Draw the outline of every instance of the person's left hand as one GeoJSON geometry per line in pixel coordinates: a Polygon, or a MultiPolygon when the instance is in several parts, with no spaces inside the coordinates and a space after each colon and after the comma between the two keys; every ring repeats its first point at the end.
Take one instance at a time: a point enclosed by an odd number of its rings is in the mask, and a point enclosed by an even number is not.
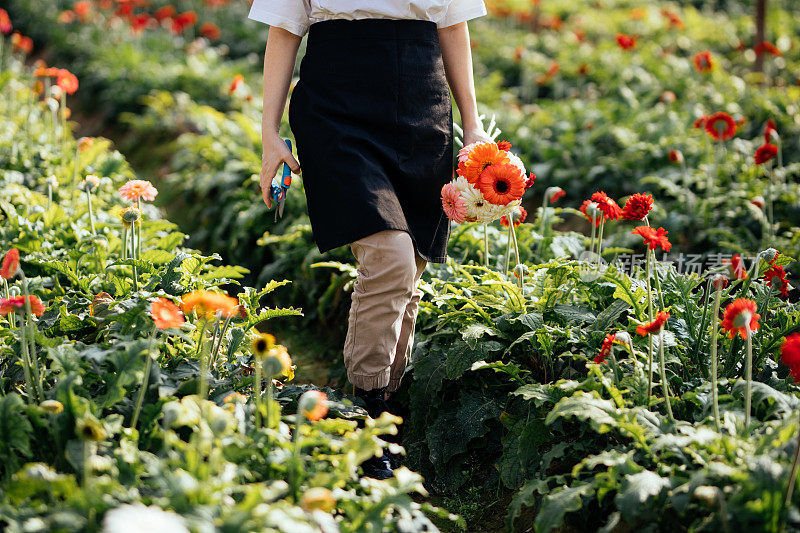
{"type": "Polygon", "coordinates": [[[464,139],[463,137],[464,147],[475,142],[494,142],[490,136],[486,133],[481,124],[470,128],[464,128],[464,139]]]}

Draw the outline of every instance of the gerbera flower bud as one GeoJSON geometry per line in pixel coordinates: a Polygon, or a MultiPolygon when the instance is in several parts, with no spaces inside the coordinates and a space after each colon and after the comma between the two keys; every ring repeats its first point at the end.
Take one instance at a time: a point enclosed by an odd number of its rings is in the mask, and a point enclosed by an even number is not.
{"type": "Polygon", "coordinates": [[[130,228],[135,222],[138,226],[141,222],[141,211],[137,208],[132,206],[124,209],[120,214],[120,218],[125,228],[130,228]]]}
{"type": "Polygon", "coordinates": [[[562,188],[557,186],[553,186],[546,189],[545,193],[545,197],[549,197],[549,203],[554,203],[564,196],[565,196],[565,192],[562,188]]]}
{"type": "Polygon", "coordinates": [[[322,391],[314,390],[309,390],[302,394],[298,402],[298,413],[310,421],[317,421],[323,418],[328,413],[327,396],[322,391]]]}
{"type": "Polygon", "coordinates": [[[51,113],[54,113],[58,111],[60,105],[58,100],[52,97],[48,97],[46,101],[46,105],[48,109],[51,113]]]}
{"type": "Polygon", "coordinates": [[[629,333],[625,331],[620,331],[615,334],[615,342],[622,344],[629,347],[632,347],[632,339],[629,333]]]}
{"type": "Polygon", "coordinates": [[[268,351],[264,359],[263,364],[264,374],[269,378],[276,378],[290,375],[292,362],[287,350],[285,346],[281,345],[276,345],[268,351]]]}
{"type": "Polygon", "coordinates": [[[716,275],[712,280],[712,284],[716,290],[722,290],[728,286],[729,282],[728,277],[721,275],[716,275]]]}
{"type": "Polygon", "coordinates": [[[56,400],[51,399],[43,401],[39,404],[39,407],[49,414],[58,414],[62,412],[64,408],[62,403],[56,400]]]}
{"type": "Polygon", "coordinates": [[[78,141],[77,145],[79,151],[85,151],[92,147],[94,140],[92,137],[81,137],[78,141]]]}
{"type": "Polygon", "coordinates": [[[607,358],[611,353],[612,347],[616,337],[616,334],[607,334],[602,343],[600,351],[596,357],[595,355],[594,362],[600,364],[605,362],[607,358]]]}
{"type": "Polygon", "coordinates": [[[19,269],[20,261],[19,249],[13,248],[7,252],[2,262],[2,268],[0,268],[0,278],[7,280],[13,279],[19,269]]]}
{"type": "Polygon", "coordinates": [[[748,337],[748,330],[751,333],[759,329],[758,319],[761,317],[757,312],[757,306],[755,301],[744,298],[740,298],[735,300],[726,307],[721,325],[724,330],[728,332],[729,335],[732,339],[738,332],[744,340],[748,337]]]}
{"type": "Polygon", "coordinates": [[[318,511],[317,510],[329,513],[336,507],[336,500],[333,496],[332,492],[328,489],[323,487],[313,487],[306,491],[301,498],[301,505],[304,510],[308,512],[318,511]]]}
{"type": "Polygon", "coordinates": [[[661,93],[660,97],[660,101],[666,104],[671,104],[675,102],[676,100],[676,96],[674,92],[672,91],[665,91],[661,93]]]}
{"type": "Polygon", "coordinates": [[[776,124],[773,119],[768,119],[768,120],[765,126],[764,134],[765,144],[770,144],[773,142],[773,138],[779,140],[780,138],[777,132],[776,128],[776,124]]]}
{"type": "Polygon", "coordinates": [[[669,158],[670,162],[677,164],[679,164],[683,162],[684,161],[684,157],[681,151],[677,150],[678,149],[674,149],[669,151],[669,158]]]}
{"type": "Polygon", "coordinates": [[[509,217],[513,222],[515,227],[517,227],[523,223],[526,219],[527,215],[527,211],[521,206],[517,206],[509,215],[501,217],[500,222],[504,227],[509,227],[509,217]]]}
{"type": "Polygon", "coordinates": [[[593,201],[589,200],[585,200],[579,209],[589,221],[594,223],[595,226],[599,226],[601,219],[602,214],[597,203],[593,201]]]}
{"type": "Polygon", "coordinates": [[[630,50],[636,48],[636,41],[635,37],[625,34],[621,33],[616,35],[616,40],[617,44],[624,50],[630,50]]]}
{"type": "Polygon", "coordinates": [[[765,204],[765,200],[763,196],[759,195],[756,196],[752,198],[751,197],[750,203],[759,208],[759,209],[763,209],[765,204]]]}
{"type": "Polygon", "coordinates": [[[779,251],[771,247],[766,249],[759,252],[759,258],[761,258],[768,262],[771,262],[775,260],[779,254],[779,251]]]}
{"type": "Polygon", "coordinates": [[[517,264],[514,268],[513,272],[515,277],[519,279],[523,276],[526,276],[529,272],[529,270],[527,266],[523,264],[517,264]]]}
{"type": "Polygon", "coordinates": [[[95,190],[100,184],[100,178],[95,175],[87,175],[84,180],[79,183],[79,188],[87,192],[91,192],[95,190]]]}
{"type": "Polygon", "coordinates": [[[740,254],[732,254],[730,261],[723,259],[723,264],[729,264],[730,266],[731,277],[737,279],[746,279],[749,277],[746,270],[743,265],[742,259],[740,254]]]}
{"type": "Polygon", "coordinates": [[[800,333],[793,333],[785,338],[781,346],[781,359],[784,365],[788,366],[790,370],[790,374],[795,383],[800,383],[800,333]]]}

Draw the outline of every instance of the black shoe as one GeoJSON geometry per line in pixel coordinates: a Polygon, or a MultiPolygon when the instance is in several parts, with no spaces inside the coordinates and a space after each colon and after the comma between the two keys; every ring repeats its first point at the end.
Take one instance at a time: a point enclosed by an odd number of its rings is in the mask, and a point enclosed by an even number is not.
{"type": "MultiPolygon", "coordinates": [[[[385,447],[382,456],[374,456],[362,463],[362,468],[366,477],[382,480],[394,477],[393,464],[388,451],[385,447]]],[[[359,397],[365,402],[368,414],[373,419],[377,418],[384,412],[388,412],[388,406],[385,400],[386,387],[369,390],[369,391],[355,387],[355,396],[359,397]]]]}
{"type": "Polygon", "coordinates": [[[385,450],[384,455],[379,457],[375,455],[361,464],[364,474],[364,476],[379,480],[382,480],[392,478],[394,475],[393,469],[390,460],[387,458],[385,450]]]}

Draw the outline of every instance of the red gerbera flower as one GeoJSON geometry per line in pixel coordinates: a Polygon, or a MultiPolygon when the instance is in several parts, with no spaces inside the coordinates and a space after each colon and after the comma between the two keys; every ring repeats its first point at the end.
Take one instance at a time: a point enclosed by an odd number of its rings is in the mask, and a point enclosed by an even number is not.
{"type": "Polygon", "coordinates": [[[5,256],[2,262],[2,267],[0,270],[0,278],[7,280],[13,278],[19,268],[20,260],[19,252],[16,248],[12,248],[5,256]]]}
{"type": "Polygon", "coordinates": [[[781,346],[781,357],[783,364],[789,367],[791,376],[796,383],[800,383],[800,333],[794,333],[787,336],[781,346]]]}
{"type": "Polygon", "coordinates": [[[497,142],[498,149],[501,150],[506,151],[510,151],[512,147],[511,143],[508,141],[503,141],[497,142]]]}
{"type": "Polygon", "coordinates": [[[693,122],[693,127],[697,129],[703,129],[705,126],[708,119],[708,117],[706,116],[702,116],[697,119],[693,122]]]}
{"type": "Polygon", "coordinates": [[[777,134],[776,125],[773,119],[768,119],[766,124],[764,133],[765,143],[768,144],[772,143],[773,131],[777,134]]]}
{"type": "Polygon", "coordinates": [[[781,56],[782,54],[778,48],[773,44],[767,41],[763,41],[754,46],[754,50],[757,55],[763,55],[764,53],[768,53],[774,56],[781,56]]]}
{"type": "Polygon", "coordinates": [[[0,33],[7,34],[11,32],[13,28],[8,14],[5,9],[0,9],[0,33]]]}
{"type": "MultiPolygon", "coordinates": [[[[519,208],[519,216],[515,218],[514,223],[514,227],[518,227],[520,225],[526,220],[527,216],[527,212],[524,208],[520,206],[519,208]]],[[[509,222],[507,216],[503,216],[500,220],[501,225],[505,227],[509,227],[509,222]]]]}
{"type": "Polygon", "coordinates": [[[594,226],[599,226],[602,218],[602,214],[597,203],[591,200],[587,199],[582,204],[578,210],[591,222],[593,222],[594,226]],[[594,217],[588,210],[591,208],[597,211],[594,217]]]}
{"type": "Polygon", "coordinates": [[[591,200],[597,203],[598,207],[602,212],[606,220],[617,220],[622,216],[622,211],[616,201],[609,197],[602,191],[597,191],[591,195],[591,200]]]}
{"type": "Polygon", "coordinates": [[[151,19],[147,13],[142,13],[130,17],[129,22],[131,29],[134,34],[138,34],[142,32],[146,27],[151,19]]]}
{"type": "Polygon", "coordinates": [[[636,331],[641,336],[646,336],[647,334],[658,333],[666,322],[670,315],[669,313],[664,311],[659,311],[656,315],[655,319],[651,322],[643,325],[638,325],[636,331]]]}
{"type": "Polygon", "coordinates": [[[636,41],[635,37],[625,34],[619,33],[621,34],[617,34],[616,39],[617,44],[624,50],[630,50],[636,47],[636,41]]]}
{"type": "Polygon", "coordinates": [[[713,69],[714,65],[711,53],[708,51],[698,52],[694,57],[694,61],[695,67],[698,72],[705,73],[709,72],[713,69]]]}
{"type": "Polygon", "coordinates": [[[594,358],[594,362],[598,364],[605,362],[606,358],[610,355],[612,348],[614,342],[617,334],[613,334],[608,334],[604,339],[600,351],[596,357],[594,358]]]}
{"type": "Polygon", "coordinates": [[[489,165],[480,175],[478,182],[478,187],[486,200],[491,203],[497,205],[506,205],[513,201],[521,199],[525,191],[525,179],[518,168],[511,164],[489,165]]]}
{"type": "Polygon", "coordinates": [[[770,144],[765,144],[756,149],[754,157],[755,163],[759,165],[763,164],[773,159],[778,153],[778,149],[776,145],[770,144]]]}
{"type": "Polygon", "coordinates": [[[726,307],[721,325],[723,329],[729,333],[729,337],[733,338],[738,332],[744,340],[747,338],[748,330],[752,333],[759,329],[758,319],[761,317],[757,312],[757,306],[755,301],[744,298],[738,298],[726,307]]]}
{"type": "Polygon", "coordinates": [[[631,231],[632,234],[640,235],[648,246],[650,250],[654,250],[659,246],[663,251],[668,252],[671,248],[671,244],[667,237],[668,232],[662,227],[655,229],[649,226],[640,226],[631,231]]]}
{"type": "Polygon", "coordinates": [[[650,212],[653,206],[653,197],[649,194],[635,193],[628,198],[622,211],[621,215],[623,219],[640,221],[644,219],[646,215],[650,212]]]}
{"type": "Polygon", "coordinates": [[[764,275],[764,279],[769,287],[775,287],[783,297],[788,297],[789,285],[783,266],[771,263],[769,268],[764,275]]]}
{"type": "Polygon", "coordinates": [[[714,140],[723,141],[731,139],[736,132],[736,123],[732,117],[727,113],[723,112],[717,112],[707,117],[705,124],[705,130],[714,140]]]}
{"type": "Polygon", "coordinates": [[[153,13],[153,17],[160,22],[165,19],[174,17],[177,14],[175,9],[172,5],[168,5],[162,7],[158,9],[153,13]]]}
{"type": "MultiPolygon", "coordinates": [[[[24,311],[25,305],[25,296],[15,296],[10,298],[0,298],[0,316],[5,316],[13,312],[20,312],[24,311]]],[[[44,313],[45,307],[36,295],[30,295],[28,299],[31,309],[31,313],[35,316],[40,316],[44,313]]]]}

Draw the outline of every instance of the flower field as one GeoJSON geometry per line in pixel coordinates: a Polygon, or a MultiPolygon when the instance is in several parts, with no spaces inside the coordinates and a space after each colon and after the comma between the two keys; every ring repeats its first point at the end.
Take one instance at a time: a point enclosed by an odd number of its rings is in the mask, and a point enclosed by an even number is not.
{"type": "Polygon", "coordinates": [[[453,221],[448,263],[426,268],[412,363],[399,393],[401,412],[370,421],[342,377],[341,349],[356,266],[347,248],[320,255],[312,241],[301,178],[288,193],[285,217],[274,222],[259,196],[261,64],[267,29],[248,20],[245,0],[7,0],[0,11],[0,276],[0,528],[10,531],[135,531],[133,523],[161,524],[162,531],[633,531],[786,531],[800,528],[797,458],[800,451],[800,269],[800,9],[791,0],[769,0],[763,43],[754,41],[754,1],[662,2],[631,0],[490,0],[488,17],[470,23],[479,106],[495,142],[454,153],[456,176],[442,191],[443,209],[453,221]],[[359,466],[400,428],[405,458],[395,477],[382,482],[359,476],[359,466]]]}

